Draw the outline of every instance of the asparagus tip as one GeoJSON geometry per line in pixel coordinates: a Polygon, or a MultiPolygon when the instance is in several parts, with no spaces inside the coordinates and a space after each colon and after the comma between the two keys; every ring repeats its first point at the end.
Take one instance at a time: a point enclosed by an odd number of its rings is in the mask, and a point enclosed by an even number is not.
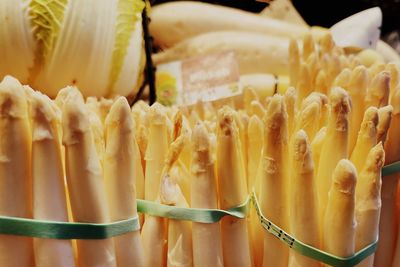
{"type": "Polygon", "coordinates": [[[333,173],[333,185],[336,189],[342,193],[347,194],[354,194],[357,178],[357,174],[356,169],[352,162],[351,161],[346,159],[341,159],[338,163],[333,173]]]}

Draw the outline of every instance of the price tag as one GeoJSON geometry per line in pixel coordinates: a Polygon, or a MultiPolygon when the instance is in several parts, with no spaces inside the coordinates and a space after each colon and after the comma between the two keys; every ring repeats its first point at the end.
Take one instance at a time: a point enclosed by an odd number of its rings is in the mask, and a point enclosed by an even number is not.
{"type": "Polygon", "coordinates": [[[242,93],[242,89],[239,82],[240,77],[239,72],[239,68],[234,53],[230,51],[219,52],[186,59],[181,61],[177,61],[157,66],[156,79],[156,85],[157,101],[165,105],[193,105],[200,101],[213,101],[238,95],[242,93]]]}

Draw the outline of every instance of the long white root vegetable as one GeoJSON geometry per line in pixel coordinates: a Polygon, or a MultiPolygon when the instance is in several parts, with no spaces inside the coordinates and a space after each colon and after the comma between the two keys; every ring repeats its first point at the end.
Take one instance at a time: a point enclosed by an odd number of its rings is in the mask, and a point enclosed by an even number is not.
{"type": "MultiPolygon", "coordinates": [[[[63,141],[66,152],[66,173],[73,217],[75,222],[100,223],[106,223],[110,222],[110,218],[106,190],[103,175],[103,171],[100,161],[100,156],[97,154],[95,142],[88,116],[88,111],[81,97],[77,95],[72,95],[66,99],[62,109],[63,141]]],[[[114,243],[112,239],[106,239],[102,240],[77,240],[78,256],[78,266],[116,266],[116,261],[114,247],[114,243]]]]}
{"type": "MultiPolygon", "coordinates": [[[[247,190],[244,164],[240,155],[239,136],[238,130],[235,124],[233,110],[226,106],[219,110],[218,115],[217,148],[217,174],[219,186],[219,201],[221,209],[227,209],[241,204],[246,200],[247,190]]],[[[249,237],[246,220],[229,217],[224,217],[221,221],[223,251],[224,259],[224,263],[226,267],[235,267],[237,266],[248,267],[252,266],[249,237]]]]}
{"type": "MultiPolygon", "coordinates": [[[[22,86],[17,80],[7,75],[0,84],[0,129],[1,133],[0,144],[0,214],[6,216],[13,216],[18,217],[31,218],[32,214],[32,198],[31,161],[31,134],[30,125],[28,114],[28,107],[22,86]]],[[[0,235],[0,266],[19,267],[27,267],[34,266],[34,259],[32,242],[32,238],[7,235],[0,235]]]]}
{"type": "Polygon", "coordinates": [[[329,192],[329,196],[324,219],[324,238],[323,249],[327,252],[340,257],[349,257],[353,255],[355,251],[355,232],[356,224],[354,214],[355,216],[355,190],[357,179],[357,173],[353,164],[349,160],[343,159],[338,162],[332,176],[332,185],[329,192]]]}
{"type": "MultiPolygon", "coordinates": [[[[68,222],[67,203],[61,149],[60,129],[61,121],[60,113],[55,111],[52,102],[48,97],[37,92],[32,94],[31,103],[32,125],[32,169],[33,191],[33,218],[40,220],[48,220],[68,222]]],[[[37,238],[34,241],[35,262],[36,266],[47,267],[57,266],[64,267],[70,267],[75,266],[72,244],[70,240],[43,239],[37,238]]]]}
{"type": "MultiPolygon", "coordinates": [[[[112,221],[116,221],[123,220],[137,216],[136,197],[136,172],[135,168],[142,168],[134,164],[139,156],[136,145],[134,124],[129,105],[125,97],[120,97],[113,104],[105,120],[106,142],[104,161],[104,173],[110,207],[110,216],[112,221]]],[[[145,267],[144,254],[139,230],[124,235],[115,237],[114,240],[117,266],[130,266],[145,267]]]]}
{"type": "Polygon", "coordinates": [[[377,127],[377,143],[382,142],[384,145],[387,138],[387,133],[388,133],[391,122],[393,110],[393,108],[391,105],[387,105],[378,109],[378,115],[379,119],[377,127]]]}
{"type": "MultiPolygon", "coordinates": [[[[203,124],[198,124],[193,130],[192,141],[193,145],[192,147],[193,151],[192,174],[193,178],[192,182],[191,203],[193,208],[206,208],[213,209],[218,208],[217,183],[215,175],[215,166],[213,156],[211,153],[210,141],[208,132],[203,124]]],[[[223,259],[220,223],[209,224],[197,223],[194,222],[192,226],[193,248],[193,259],[194,267],[211,266],[220,267],[224,267],[223,259]]]]}
{"type": "Polygon", "coordinates": [[[170,47],[183,40],[203,33],[228,30],[235,30],[248,32],[250,30],[265,35],[274,35],[286,37],[300,37],[308,32],[308,27],[296,25],[279,20],[260,16],[259,15],[237,9],[192,1],[181,1],[179,2],[167,3],[156,6],[152,9],[152,22],[150,25],[150,29],[155,39],[155,44],[163,48],[170,47]]]}
{"type": "MultiPolygon", "coordinates": [[[[288,229],[287,198],[287,169],[284,167],[287,162],[288,147],[287,116],[285,105],[283,97],[279,95],[274,95],[271,100],[264,121],[264,142],[262,158],[260,162],[260,167],[259,178],[261,182],[260,205],[263,214],[267,217],[274,223],[286,230],[288,229]]],[[[287,266],[288,262],[289,251],[288,247],[269,233],[264,232],[264,242],[263,267],[276,266],[276,267],[287,266]]]]}
{"type": "MultiPolygon", "coordinates": [[[[355,248],[357,252],[377,240],[379,231],[379,223],[381,207],[381,187],[382,183],[381,176],[381,171],[384,161],[385,154],[382,143],[379,143],[370,150],[363,168],[360,172],[358,182],[357,180],[356,195],[356,207],[355,214],[357,223],[356,232],[356,243],[355,248]]],[[[356,266],[363,267],[373,267],[374,255],[371,255],[356,266]]]]}
{"type": "Polygon", "coordinates": [[[256,33],[233,31],[223,31],[206,33],[188,39],[162,52],[156,54],[152,57],[156,65],[168,62],[215,52],[228,51],[233,51],[239,66],[240,74],[263,73],[269,73],[279,75],[288,75],[288,52],[289,40],[273,36],[268,36],[256,33]],[[256,61],[252,60],[257,57],[256,61]]]}
{"type": "MultiPolygon", "coordinates": [[[[317,198],[314,183],[314,165],[312,159],[311,151],[307,135],[303,130],[301,130],[294,135],[292,142],[293,146],[290,148],[292,157],[290,160],[291,171],[289,216],[290,232],[294,237],[309,245],[317,248],[320,247],[320,240],[318,228],[318,208],[316,200],[317,198]],[[302,203],[302,205],[297,204],[302,203]]],[[[296,266],[319,267],[319,262],[299,254],[293,250],[290,250],[289,259],[289,266],[296,266]]]]}

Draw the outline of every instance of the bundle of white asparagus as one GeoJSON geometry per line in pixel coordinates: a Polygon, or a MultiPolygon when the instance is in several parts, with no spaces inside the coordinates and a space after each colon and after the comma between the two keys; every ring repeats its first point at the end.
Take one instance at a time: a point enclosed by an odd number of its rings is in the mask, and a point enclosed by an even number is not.
{"type": "MultiPolygon", "coordinates": [[[[263,99],[250,87],[245,90],[241,107],[236,108],[233,100],[222,107],[220,103],[198,103],[191,107],[165,107],[157,103],[150,106],[141,100],[131,108],[125,98],[105,99],[88,98],[86,102],[76,87],[63,88],[54,101],[7,76],[0,84],[0,215],[68,222],[105,223],[119,221],[137,216],[136,199],[140,198],[171,206],[190,208],[229,209],[245,202],[249,194],[255,192],[263,214],[274,223],[300,241],[340,257],[348,257],[380,238],[378,251],[357,266],[400,267],[400,238],[397,232],[399,217],[398,174],[380,177],[383,165],[400,160],[400,100],[399,69],[395,64],[364,66],[333,43],[329,34],[317,44],[310,35],[304,38],[301,50],[296,40],[290,43],[290,80],[292,87],[281,95],[277,94],[263,99]]],[[[102,266],[189,267],[241,267],[320,266],[324,264],[300,254],[265,231],[252,206],[246,219],[225,217],[219,222],[208,224],[147,215],[140,217],[141,230],[111,238],[98,240],[63,240],[21,237],[6,235],[0,236],[0,266],[23,267],[71,266],[92,267],[102,266]]]]}

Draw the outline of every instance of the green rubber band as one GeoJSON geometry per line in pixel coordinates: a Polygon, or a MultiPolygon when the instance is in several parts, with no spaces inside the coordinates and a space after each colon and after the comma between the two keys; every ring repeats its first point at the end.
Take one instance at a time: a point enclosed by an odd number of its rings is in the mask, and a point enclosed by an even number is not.
{"type": "Polygon", "coordinates": [[[343,267],[347,267],[356,265],[376,251],[378,240],[354,254],[353,256],[345,258],[336,256],[323,251],[306,244],[296,239],[274,224],[263,215],[260,209],[258,201],[254,192],[253,192],[251,196],[252,203],[253,203],[256,209],[257,214],[264,229],[265,229],[298,253],[305,256],[327,264],[332,266],[343,267]]]}
{"type": "Polygon", "coordinates": [[[382,170],[382,176],[385,176],[392,175],[392,174],[400,172],[400,161],[399,161],[392,163],[383,167],[382,170]]]}
{"type": "Polygon", "coordinates": [[[225,216],[230,216],[238,218],[243,219],[247,216],[250,202],[250,197],[248,197],[244,203],[228,210],[210,209],[188,208],[184,208],[160,204],[150,201],[138,199],[137,202],[137,208],[138,212],[153,216],[161,217],[178,220],[185,220],[194,222],[205,223],[214,223],[219,221],[225,216]]]}
{"type": "Polygon", "coordinates": [[[140,230],[140,225],[138,217],[134,217],[129,219],[110,223],[103,223],[99,224],[91,223],[84,223],[66,222],[48,221],[15,217],[0,216],[0,234],[24,236],[40,238],[61,239],[105,239],[125,234],[129,232],[140,230]]]}

